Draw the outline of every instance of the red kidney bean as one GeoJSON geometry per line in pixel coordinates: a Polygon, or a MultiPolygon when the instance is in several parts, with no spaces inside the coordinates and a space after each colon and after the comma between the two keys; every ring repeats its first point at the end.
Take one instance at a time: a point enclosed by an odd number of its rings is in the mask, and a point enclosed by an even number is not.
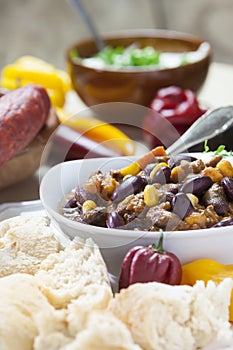
{"type": "Polygon", "coordinates": [[[111,214],[110,212],[107,218],[106,223],[106,224],[108,228],[117,228],[125,225],[124,219],[123,219],[121,215],[115,212],[111,212],[111,214]]]}
{"type": "Polygon", "coordinates": [[[75,190],[75,195],[76,201],[77,201],[81,204],[83,204],[87,199],[91,199],[88,197],[90,196],[87,191],[84,188],[78,187],[75,190]]]}
{"type": "Polygon", "coordinates": [[[200,196],[204,193],[212,186],[213,182],[209,176],[199,176],[190,179],[183,183],[183,184],[180,189],[180,192],[187,193],[191,193],[195,195],[196,196],[200,196]]]}
{"type": "Polygon", "coordinates": [[[83,214],[82,218],[83,222],[84,222],[90,225],[102,227],[106,227],[107,213],[107,209],[104,207],[97,207],[92,210],[88,211],[87,213],[83,214]]]}
{"type": "Polygon", "coordinates": [[[214,203],[214,208],[217,214],[223,216],[227,215],[228,211],[229,211],[229,207],[227,202],[222,198],[219,198],[219,201],[217,198],[216,201],[214,203]]]}
{"type": "Polygon", "coordinates": [[[176,166],[180,165],[181,161],[184,160],[188,161],[190,162],[195,161],[198,159],[196,158],[195,157],[184,154],[178,154],[180,155],[171,156],[171,158],[170,158],[168,163],[171,169],[175,167],[176,166]]]}
{"type": "Polygon", "coordinates": [[[76,186],[75,193],[75,197],[77,202],[82,206],[85,201],[88,200],[92,200],[95,202],[97,206],[104,206],[106,205],[106,201],[98,194],[89,193],[85,188],[77,187],[76,186]]]}
{"type": "Polygon", "coordinates": [[[218,215],[222,216],[227,215],[227,214],[229,210],[229,205],[226,199],[226,196],[223,187],[218,184],[219,183],[214,183],[209,190],[206,191],[202,199],[205,206],[212,205],[213,205],[215,210],[218,215]]]}
{"type": "Polygon", "coordinates": [[[224,177],[221,182],[222,184],[222,186],[228,199],[231,201],[233,201],[233,179],[228,177],[224,177]]]}
{"type": "Polygon", "coordinates": [[[182,219],[184,218],[194,209],[192,204],[190,200],[186,194],[182,193],[177,193],[172,199],[171,206],[172,204],[172,211],[182,219]]]}
{"type": "Polygon", "coordinates": [[[77,202],[75,197],[72,197],[72,198],[68,200],[64,207],[65,208],[77,208],[78,206],[77,202]]]}
{"type": "Polygon", "coordinates": [[[213,227],[221,227],[233,225],[233,218],[228,218],[226,219],[225,219],[212,226],[213,227]]]}
{"type": "Polygon", "coordinates": [[[143,177],[139,175],[135,176],[131,176],[121,183],[112,194],[112,201],[116,201],[119,202],[131,194],[135,194],[143,190],[147,183],[146,179],[143,177]]]}
{"type": "Polygon", "coordinates": [[[171,171],[170,167],[166,166],[162,166],[164,167],[159,168],[157,172],[154,175],[151,181],[153,183],[158,183],[162,184],[169,183],[170,181],[171,171]]]}

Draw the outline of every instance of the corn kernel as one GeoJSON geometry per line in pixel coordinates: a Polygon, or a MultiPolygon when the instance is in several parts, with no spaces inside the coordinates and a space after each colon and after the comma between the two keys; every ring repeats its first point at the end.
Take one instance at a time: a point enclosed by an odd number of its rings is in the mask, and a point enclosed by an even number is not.
{"type": "Polygon", "coordinates": [[[133,175],[129,174],[128,174],[124,176],[123,181],[124,181],[133,175]]]}
{"type": "Polygon", "coordinates": [[[96,208],[96,203],[94,201],[90,200],[86,200],[83,204],[82,208],[82,212],[85,213],[86,213],[96,208]]]}
{"type": "Polygon", "coordinates": [[[220,171],[219,169],[211,167],[206,167],[202,172],[203,175],[205,176],[209,176],[213,182],[218,182],[222,180],[223,176],[220,171]]]}
{"type": "Polygon", "coordinates": [[[198,197],[195,196],[195,195],[191,193],[187,193],[186,195],[187,195],[192,204],[194,208],[197,207],[198,203],[199,202],[198,197]]]}
{"type": "Polygon", "coordinates": [[[176,167],[175,167],[171,170],[171,174],[170,178],[172,182],[176,183],[180,182],[184,179],[186,175],[185,172],[182,167],[178,166],[176,167]]]}
{"type": "Polygon", "coordinates": [[[190,226],[193,225],[198,225],[199,228],[203,228],[206,227],[206,217],[204,213],[199,213],[193,212],[185,218],[185,222],[187,222],[190,226]]]}
{"type": "Polygon", "coordinates": [[[153,169],[150,174],[150,178],[153,179],[153,178],[156,173],[161,167],[168,166],[168,164],[164,162],[162,162],[157,164],[156,164],[154,168],[153,169]]]}
{"type": "Polygon", "coordinates": [[[144,190],[144,203],[148,206],[153,206],[157,204],[159,198],[157,189],[152,185],[147,185],[144,190]]]}
{"type": "Polygon", "coordinates": [[[216,168],[220,170],[220,171],[224,177],[233,177],[233,168],[231,163],[227,160],[221,160],[221,161],[217,163],[216,168]]]}

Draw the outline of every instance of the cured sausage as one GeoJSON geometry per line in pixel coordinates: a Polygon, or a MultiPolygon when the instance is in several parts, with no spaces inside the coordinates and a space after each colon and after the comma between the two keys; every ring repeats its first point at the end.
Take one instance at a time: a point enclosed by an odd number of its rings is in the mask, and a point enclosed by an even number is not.
{"type": "Polygon", "coordinates": [[[10,91],[10,90],[7,89],[0,86],[0,98],[10,91]]]}
{"type": "Polygon", "coordinates": [[[50,108],[50,99],[45,89],[41,86],[33,84],[31,84],[8,93],[0,98],[0,165],[1,165],[12,158],[16,155],[31,142],[41,129],[45,123],[48,117],[50,108]]]}

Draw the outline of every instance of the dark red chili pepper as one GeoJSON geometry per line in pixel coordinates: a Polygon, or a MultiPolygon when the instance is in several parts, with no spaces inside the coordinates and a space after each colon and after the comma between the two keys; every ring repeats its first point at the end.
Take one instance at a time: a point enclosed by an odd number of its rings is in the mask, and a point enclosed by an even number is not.
{"type": "MultiPolygon", "coordinates": [[[[192,123],[202,115],[206,110],[200,107],[194,92],[188,89],[183,89],[179,87],[175,86],[169,86],[159,90],[154,98],[151,103],[151,110],[157,112],[161,116],[165,118],[172,123],[180,135],[184,133],[192,123]]],[[[156,130],[157,121],[156,116],[153,112],[147,115],[144,120],[144,129],[147,130],[144,136],[150,147],[155,147],[161,145],[161,141],[153,135],[153,129],[156,130]]]]}
{"type": "Polygon", "coordinates": [[[188,89],[184,89],[184,90],[179,87],[175,86],[169,86],[171,87],[164,88],[159,90],[155,98],[151,104],[151,108],[155,110],[165,117],[172,121],[174,120],[176,122],[179,120],[181,123],[188,124],[195,121],[197,117],[199,117],[206,110],[200,109],[196,96],[194,92],[188,89]]]}
{"type": "Polygon", "coordinates": [[[164,283],[172,285],[179,285],[181,281],[182,273],[181,264],[178,258],[174,253],[168,252],[163,249],[163,232],[160,236],[157,246],[153,244],[149,246],[137,246],[129,250],[122,262],[121,272],[119,282],[119,289],[126,288],[130,285],[136,283],[157,282],[164,283]]]}

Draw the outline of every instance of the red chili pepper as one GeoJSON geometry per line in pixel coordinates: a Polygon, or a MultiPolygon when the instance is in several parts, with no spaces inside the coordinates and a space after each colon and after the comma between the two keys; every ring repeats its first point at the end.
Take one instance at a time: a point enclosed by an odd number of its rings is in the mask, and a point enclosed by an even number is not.
{"type": "Polygon", "coordinates": [[[148,246],[137,246],[129,250],[122,262],[121,272],[119,282],[119,289],[126,288],[130,285],[136,283],[143,283],[156,281],[157,282],[164,283],[172,285],[179,285],[181,281],[182,273],[181,263],[176,255],[170,252],[163,250],[163,232],[159,239],[157,247],[155,244],[148,246]]]}
{"type": "MultiPolygon", "coordinates": [[[[179,87],[175,86],[170,86],[158,90],[158,91],[150,106],[153,111],[157,112],[161,116],[165,118],[173,124],[177,130],[180,135],[184,133],[194,121],[195,122],[206,110],[200,107],[194,92],[188,89],[183,89],[179,87]]],[[[150,147],[155,147],[161,145],[161,141],[154,136],[153,138],[153,130],[156,130],[157,121],[152,119],[156,118],[153,113],[149,113],[144,120],[144,129],[148,131],[144,134],[145,138],[148,143],[150,147]]]]}

